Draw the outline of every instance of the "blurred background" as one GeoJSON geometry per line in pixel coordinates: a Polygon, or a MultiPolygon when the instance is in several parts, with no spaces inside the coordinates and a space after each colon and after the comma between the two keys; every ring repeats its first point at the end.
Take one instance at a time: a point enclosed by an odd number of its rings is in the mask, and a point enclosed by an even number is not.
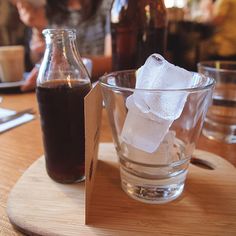
{"type": "MultiPolygon", "coordinates": [[[[187,69],[196,71],[196,65],[199,61],[211,59],[215,59],[236,60],[236,5],[236,0],[164,0],[165,5],[168,13],[168,27],[167,50],[166,58],[173,63],[187,69]]],[[[30,55],[30,42],[32,39],[32,27],[28,26],[21,21],[19,15],[19,9],[17,9],[17,0],[0,0],[0,46],[9,45],[25,45],[25,58],[26,70],[30,71],[33,67],[34,62],[30,55]]]]}

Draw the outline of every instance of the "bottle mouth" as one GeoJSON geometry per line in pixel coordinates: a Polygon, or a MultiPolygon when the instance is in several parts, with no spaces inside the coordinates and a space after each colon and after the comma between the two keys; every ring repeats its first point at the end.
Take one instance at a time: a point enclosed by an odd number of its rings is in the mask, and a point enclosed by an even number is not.
{"type": "Polygon", "coordinates": [[[61,37],[66,36],[70,38],[75,38],[76,36],[76,30],[74,29],[45,29],[42,31],[42,35],[43,33],[44,37],[48,37],[52,38],[57,37],[61,37]]]}

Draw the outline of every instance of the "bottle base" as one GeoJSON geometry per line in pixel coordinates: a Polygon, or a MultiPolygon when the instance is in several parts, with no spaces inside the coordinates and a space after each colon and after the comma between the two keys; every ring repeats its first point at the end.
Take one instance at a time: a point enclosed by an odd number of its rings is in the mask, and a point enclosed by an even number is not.
{"type": "Polygon", "coordinates": [[[48,176],[54,181],[58,183],[65,184],[70,184],[82,182],[85,180],[85,175],[75,178],[67,178],[69,179],[63,178],[58,178],[53,175],[47,171],[48,176]]]}

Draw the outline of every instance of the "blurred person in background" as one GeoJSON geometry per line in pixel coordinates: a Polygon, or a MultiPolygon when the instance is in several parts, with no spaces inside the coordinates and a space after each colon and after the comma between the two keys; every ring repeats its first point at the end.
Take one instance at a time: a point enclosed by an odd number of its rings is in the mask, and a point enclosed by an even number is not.
{"type": "Polygon", "coordinates": [[[27,41],[29,32],[29,28],[24,25],[21,21],[16,7],[15,6],[15,1],[17,0],[0,0],[0,46],[22,45],[25,47],[25,67],[26,71],[30,71],[31,70],[33,65],[32,64],[29,55],[29,49],[27,41]]]}
{"type": "Polygon", "coordinates": [[[208,22],[212,19],[213,15],[214,1],[212,0],[201,0],[199,6],[201,13],[200,22],[208,22]]]}
{"type": "Polygon", "coordinates": [[[210,20],[212,16],[213,6],[213,1],[215,0],[187,0],[184,8],[185,14],[184,18],[188,21],[200,22],[205,22],[210,20]]]}
{"type": "MultiPolygon", "coordinates": [[[[21,20],[28,26],[32,28],[32,36],[30,41],[31,55],[32,60],[36,63],[40,61],[43,55],[45,46],[44,39],[42,35],[42,30],[45,28],[72,28],[77,30],[77,36],[79,51],[82,56],[92,59],[93,65],[92,78],[96,79],[101,75],[111,70],[111,39],[108,18],[108,16],[112,0],[49,0],[40,6],[35,6],[28,0],[17,0],[16,4],[21,20]]],[[[25,84],[22,88],[22,91],[31,90],[35,88],[35,84],[38,71],[36,66],[31,72],[25,84]]]]}
{"type": "Polygon", "coordinates": [[[24,32],[26,27],[24,25],[20,20],[19,17],[16,7],[13,6],[10,1],[4,0],[0,0],[0,45],[3,46],[13,45],[20,44],[24,43],[24,32]]]}
{"type": "Polygon", "coordinates": [[[8,33],[7,24],[9,19],[10,11],[10,7],[8,1],[2,0],[0,0],[0,44],[1,46],[6,45],[8,45],[10,40],[9,37],[8,33]]]}
{"type": "Polygon", "coordinates": [[[236,60],[236,0],[217,0],[214,2],[213,15],[210,23],[214,27],[214,31],[212,36],[204,45],[204,50],[207,53],[206,58],[212,60],[236,60]]]}

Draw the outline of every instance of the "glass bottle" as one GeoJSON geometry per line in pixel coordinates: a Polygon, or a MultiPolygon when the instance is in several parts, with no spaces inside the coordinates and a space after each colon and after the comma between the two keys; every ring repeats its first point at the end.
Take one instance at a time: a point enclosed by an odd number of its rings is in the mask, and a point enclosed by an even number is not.
{"type": "Polygon", "coordinates": [[[137,68],[144,64],[145,60],[153,53],[159,53],[165,56],[167,33],[167,12],[163,0],[114,0],[111,9],[111,23],[112,45],[112,66],[113,71],[120,70],[137,68]]]}
{"type": "Polygon", "coordinates": [[[44,149],[46,161],[46,168],[49,176],[55,181],[63,183],[69,183],[84,180],[85,150],[84,112],[84,98],[91,89],[91,84],[89,76],[86,69],[83,64],[80,56],[77,51],[76,42],[76,34],[75,30],[57,29],[47,29],[43,31],[46,43],[46,48],[37,80],[36,92],[39,108],[41,120],[41,125],[43,136],[44,149]]]}

